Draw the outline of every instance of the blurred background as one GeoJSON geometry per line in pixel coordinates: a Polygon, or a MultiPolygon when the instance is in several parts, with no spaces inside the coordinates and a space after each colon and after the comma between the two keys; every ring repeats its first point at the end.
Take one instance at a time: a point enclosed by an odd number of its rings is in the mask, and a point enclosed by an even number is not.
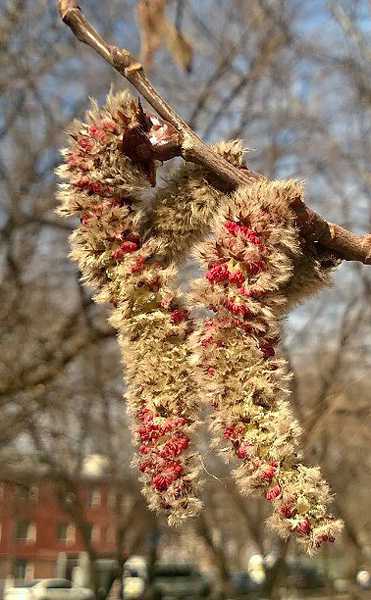
{"type": "MultiPolygon", "coordinates": [[[[266,510],[264,503],[239,496],[225,466],[206,448],[207,430],[200,437],[204,460],[203,514],[180,529],[172,530],[147,510],[129,462],[132,454],[123,399],[122,367],[114,333],[107,324],[108,308],[93,304],[88,290],[82,287],[76,267],[68,258],[68,237],[74,225],[55,216],[55,169],[61,160],[58,149],[65,144],[64,130],[75,116],[81,118],[92,95],[102,102],[113,83],[117,90],[128,85],[88,48],[79,44],[60,21],[53,0],[0,0],[0,536],[0,593],[7,598],[153,598],[364,598],[371,597],[371,453],[370,402],[371,270],[353,262],[339,267],[332,288],[293,312],[284,326],[284,350],[293,371],[292,402],[305,431],[304,442],[306,460],[319,463],[335,494],[334,510],[346,522],[342,539],[321,551],[315,561],[302,556],[295,545],[281,543],[265,528],[266,510]],[[34,579],[50,579],[49,584],[35,590],[34,579]]],[[[146,15],[135,0],[86,0],[82,9],[107,40],[141,54],[157,88],[207,141],[238,137],[245,141],[249,166],[271,177],[296,177],[305,180],[307,202],[325,217],[357,232],[371,231],[371,3],[366,0],[174,0],[157,2],[158,14],[146,15]]]]}

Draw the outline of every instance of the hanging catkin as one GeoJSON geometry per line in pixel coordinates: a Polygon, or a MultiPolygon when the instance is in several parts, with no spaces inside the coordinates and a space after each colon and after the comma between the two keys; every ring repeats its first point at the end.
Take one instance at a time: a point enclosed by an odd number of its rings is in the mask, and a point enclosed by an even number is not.
{"type": "Polygon", "coordinates": [[[280,321],[287,311],[288,304],[299,299],[295,278],[302,284],[301,294],[311,293],[328,282],[328,277],[315,257],[302,260],[302,247],[289,202],[302,195],[302,188],[296,181],[270,182],[263,180],[236,191],[227,207],[215,218],[213,238],[199,244],[196,255],[206,271],[205,276],[194,284],[193,299],[196,305],[209,309],[213,315],[200,324],[193,337],[194,352],[199,375],[199,386],[205,401],[211,405],[211,423],[217,445],[224,443],[223,453],[241,462],[233,473],[242,493],[263,495],[273,505],[273,515],[268,522],[284,538],[293,532],[310,553],[323,543],[334,539],[342,524],[327,513],[329,490],[318,468],[303,466],[298,457],[300,429],[287,400],[289,376],[286,363],[277,353],[280,336],[280,321]]]}
{"type": "MultiPolygon", "coordinates": [[[[310,553],[334,538],[342,525],[328,514],[329,490],[318,469],[302,465],[299,456],[300,429],[287,402],[289,374],[285,361],[277,356],[281,321],[289,308],[329,282],[327,262],[318,258],[312,248],[304,247],[289,204],[303,194],[298,182],[270,182],[262,180],[229,194],[215,189],[201,166],[186,164],[174,171],[149,202],[148,189],[153,179],[153,167],[128,158],[123,143],[144,113],[126,92],[109,96],[102,110],[94,102],[83,123],[75,121],[70,132],[70,147],[62,152],[66,163],[57,170],[64,182],[59,189],[60,214],[80,217],[80,224],[71,236],[72,258],[78,262],[84,282],[96,289],[95,301],[113,304],[111,323],[117,329],[127,384],[126,396],[137,451],[135,462],[141,474],[149,507],[167,513],[170,525],[197,514],[202,506],[197,496],[200,462],[191,440],[197,421],[201,399],[212,406],[211,421],[215,444],[226,443],[221,452],[241,462],[233,473],[243,494],[261,493],[274,506],[270,524],[283,538],[294,532],[310,553]],[[207,273],[193,285],[192,305],[210,312],[210,317],[194,324],[176,283],[178,265],[197,242],[197,257],[207,273]]],[[[235,166],[243,168],[243,149],[239,141],[219,143],[212,148],[235,166]]]]}
{"type": "Polygon", "coordinates": [[[171,262],[164,265],[150,259],[159,252],[160,244],[150,236],[144,239],[144,232],[148,227],[141,193],[150,187],[145,173],[122,153],[122,137],[136,118],[136,105],[127,93],[114,96],[110,95],[104,108],[100,110],[93,104],[86,123],[75,122],[70,133],[70,147],[63,152],[66,163],[58,169],[58,175],[66,181],[59,190],[60,214],[80,216],[80,225],[71,236],[72,257],[79,265],[83,280],[97,290],[96,301],[109,302],[115,307],[110,323],[117,329],[127,381],[126,401],[133,420],[133,432],[138,454],[136,461],[144,483],[144,492],[152,508],[166,511],[171,524],[177,523],[187,516],[196,514],[201,506],[194,490],[199,468],[198,454],[191,450],[191,435],[195,426],[195,417],[197,410],[197,395],[188,361],[189,351],[186,341],[191,327],[188,312],[182,305],[182,300],[174,285],[176,270],[171,262]]]}

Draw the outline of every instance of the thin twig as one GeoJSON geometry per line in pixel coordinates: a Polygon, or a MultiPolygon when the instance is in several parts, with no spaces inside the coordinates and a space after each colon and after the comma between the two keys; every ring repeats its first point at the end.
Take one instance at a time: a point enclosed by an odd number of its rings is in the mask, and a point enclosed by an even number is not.
{"type": "MultiPolygon", "coordinates": [[[[208,170],[215,180],[215,185],[221,189],[231,191],[242,185],[247,185],[263,176],[248,169],[238,169],[214,152],[190,127],[176,112],[156,90],[147,78],[139,61],[126,49],[121,49],[106,42],[83,15],[75,0],[58,0],[58,6],[61,17],[79,40],[92,48],[117,71],[128,80],[149,103],[164,120],[174,126],[179,136],[179,150],[178,155],[188,161],[200,164],[208,170]]],[[[336,224],[328,222],[298,199],[292,204],[297,216],[297,223],[300,228],[302,235],[319,244],[324,249],[335,253],[339,258],[351,261],[359,261],[365,264],[371,264],[371,235],[357,235],[336,224]]]]}

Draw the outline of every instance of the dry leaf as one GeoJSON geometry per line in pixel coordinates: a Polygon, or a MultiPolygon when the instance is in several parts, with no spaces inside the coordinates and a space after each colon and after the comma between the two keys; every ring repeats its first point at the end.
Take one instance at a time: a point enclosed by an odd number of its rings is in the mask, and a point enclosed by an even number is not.
{"type": "Polygon", "coordinates": [[[176,64],[185,71],[190,72],[192,67],[193,53],[193,49],[190,43],[181,32],[178,31],[175,27],[168,19],[164,19],[163,24],[163,33],[164,41],[170,54],[172,55],[176,64]]]}
{"type": "Polygon", "coordinates": [[[141,34],[141,60],[146,70],[149,70],[153,63],[154,57],[159,48],[164,45],[167,49],[173,58],[174,62],[184,70],[190,72],[192,64],[193,52],[192,45],[185,37],[166,16],[166,8],[167,0],[139,0],[137,8],[138,18],[141,34]]]}

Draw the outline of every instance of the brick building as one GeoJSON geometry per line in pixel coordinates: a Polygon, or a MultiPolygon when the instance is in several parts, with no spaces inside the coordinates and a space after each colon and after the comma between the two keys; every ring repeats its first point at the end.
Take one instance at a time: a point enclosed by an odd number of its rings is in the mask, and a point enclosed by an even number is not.
{"type": "MultiPolygon", "coordinates": [[[[86,549],[79,531],[69,514],[64,511],[61,503],[57,496],[55,483],[43,477],[37,478],[17,473],[17,477],[3,477],[0,481],[0,580],[10,576],[22,579],[55,577],[58,556],[63,553],[72,558],[86,549]]],[[[107,481],[95,478],[94,480],[88,479],[78,483],[76,487],[84,512],[84,519],[87,523],[92,545],[99,556],[114,556],[116,548],[115,541],[116,536],[115,519],[113,509],[115,502],[115,495],[110,489],[107,481]]]]}

